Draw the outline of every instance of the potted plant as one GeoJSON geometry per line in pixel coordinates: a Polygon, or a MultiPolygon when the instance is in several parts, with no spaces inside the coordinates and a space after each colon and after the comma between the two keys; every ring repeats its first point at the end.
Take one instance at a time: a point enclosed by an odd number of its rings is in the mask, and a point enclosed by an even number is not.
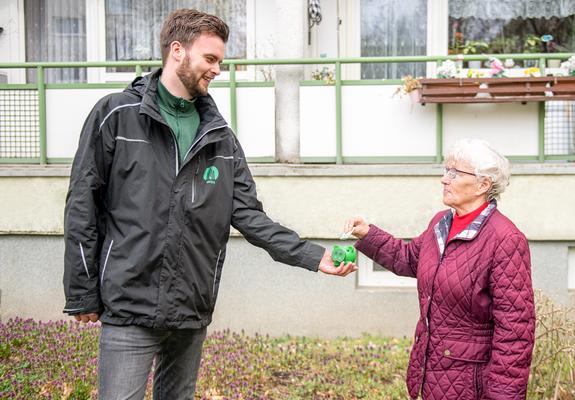
{"type": "MultiPolygon", "coordinates": [[[[557,43],[554,41],[554,37],[550,34],[546,34],[540,38],[544,45],[545,51],[547,53],[553,53],[559,51],[557,43]]],[[[547,59],[546,66],[549,68],[560,68],[561,63],[561,59],[547,59]]]]}
{"type": "Polygon", "coordinates": [[[505,54],[516,53],[520,52],[521,47],[519,43],[519,36],[514,36],[508,37],[500,36],[495,38],[490,42],[489,47],[489,52],[493,54],[505,54]]]}
{"type": "Polygon", "coordinates": [[[320,70],[316,70],[312,72],[312,79],[315,80],[323,80],[326,84],[331,85],[335,84],[335,75],[333,70],[331,70],[327,67],[323,67],[321,71],[320,70]]]}
{"type": "Polygon", "coordinates": [[[575,56],[571,56],[569,59],[561,64],[561,67],[567,70],[568,75],[571,76],[575,77],[575,56]]]}
{"type": "MultiPolygon", "coordinates": [[[[464,45],[461,50],[464,55],[472,55],[484,53],[489,47],[487,43],[483,41],[466,41],[464,45]]],[[[469,68],[474,69],[481,68],[481,61],[469,61],[468,64],[469,68]]]]}
{"type": "Polygon", "coordinates": [[[464,44],[463,34],[460,32],[455,32],[452,42],[448,49],[448,54],[452,55],[461,54],[464,44]]]}
{"type": "Polygon", "coordinates": [[[416,103],[420,101],[421,97],[421,90],[422,86],[419,78],[415,78],[410,75],[402,77],[403,85],[395,91],[394,96],[398,94],[401,96],[401,94],[408,94],[412,103],[416,103]]]}
{"type": "MultiPolygon", "coordinates": [[[[535,35],[529,34],[525,39],[523,49],[523,53],[539,53],[543,52],[543,43],[540,37],[535,35]]],[[[524,60],[524,67],[534,67],[536,64],[536,60],[524,60]]]]}

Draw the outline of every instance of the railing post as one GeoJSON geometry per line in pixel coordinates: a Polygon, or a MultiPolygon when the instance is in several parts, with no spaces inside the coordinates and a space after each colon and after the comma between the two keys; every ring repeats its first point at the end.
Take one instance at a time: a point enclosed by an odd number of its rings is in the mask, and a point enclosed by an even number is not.
{"type": "Polygon", "coordinates": [[[545,103],[546,102],[542,101],[538,103],[538,161],[542,163],[545,161],[545,103]]]}
{"type": "Polygon", "coordinates": [[[39,147],[40,165],[47,165],[47,148],[46,125],[46,98],[45,75],[43,66],[37,66],[37,88],[38,92],[39,130],[39,147]]]}
{"type": "Polygon", "coordinates": [[[142,75],[142,66],[139,64],[138,63],[135,67],[135,72],[137,77],[141,77],[142,75]]]}
{"type": "Polygon", "coordinates": [[[237,94],[236,71],[236,64],[232,63],[230,65],[230,120],[232,130],[237,136],[237,94]]]}
{"type": "Polygon", "coordinates": [[[545,76],[546,60],[543,58],[539,58],[538,62],[539,70],[540,70],[540,74],[542,77],[545,76]]]}
{"type": "Polygon", "coordinates": [[[343,164],[342,137],[342,91],[341,68],[341,63],[336,61],[335,68],[335,86],[336,108],[335,110],[336,114],[336,164],[343,164]]]}
{"type": "Polygon", "coordinates": [[[436,106],[436,163],[441,163],[443,160],[443,104],[439,102],[436,106]]]}

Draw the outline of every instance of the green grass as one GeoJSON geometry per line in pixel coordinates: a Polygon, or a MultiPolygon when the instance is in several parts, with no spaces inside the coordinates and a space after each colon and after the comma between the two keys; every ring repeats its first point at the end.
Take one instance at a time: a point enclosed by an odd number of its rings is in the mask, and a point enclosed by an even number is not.
{"type": "MultiPolygon", "coordinates": [[[[404,382],[411,339],[394,339],[366,335],[357,339],[344,338],[327,340],[288,336],[279,338],[222,331],[210,334],[205,343],[196,395],[198,399],[279,399],[284,400],[307,399],[346,399],[391,400],[408,398],[404,382]]],[[[85,326],[75,322],[39,322],[32,320],[14,319],[0,324],[0,399],[96,399],[98,326],[93,324],[85,326]]],[[[537,298],[537,335],[527,399],[548,400],[575,400],[575,321],[568,317],[569,312],[539,294],[537,298]]],[[[147,398],[152,399],[148,390],[147,398]]]]}
{"type": "MultiPolygon", "coordinates": [[[[201,399],[406,399],[405,380],[410,341],[367,336],[357,339],[342,338],[333,340],[312,339],[304,337],[290,337],[274,338],[258,335],[252,336],[224,331],[210,334],[205,343],[196,396],[201,399]]],[[[60,321],[44,323],[31,320],[14,319],[0,325],[0,398],[21,399],[96,399],[98,327],[94,325],[82,326],[77,323],[60,321]]]]}

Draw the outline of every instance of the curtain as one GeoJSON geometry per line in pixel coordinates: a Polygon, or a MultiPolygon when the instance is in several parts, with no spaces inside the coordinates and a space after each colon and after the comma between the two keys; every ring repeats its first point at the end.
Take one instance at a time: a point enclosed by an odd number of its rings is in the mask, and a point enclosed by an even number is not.
{"type": "Polygon", "coordinates": [[[457,18],[462,18],[473,17],[481,19],[499,19],[528,18],[539,18],[564,17],[575,14],[575,0],[483,0],[479,1],[459,0],[449,0],[449,8],[450,16],[457,18]]]}
{"type": "Polygon", "coordinates": [[[115,61],[124,60],[161,60],[161,52],[159,38],[162,25],[165,18],[171,11],[181,8],[194,8],[220,17],[230,26],[230,36],[226,48],[226,58],[246,58],[246,0],[137,0],[106,0],[106,59],[115,61]]]}
{"type": "MultiPolygon", "coordinates": [[[[25,23],[26,61],[86,61],[86,36],[85,1],[71,0],[24,0],[25,23]]],[[[45,69],[45,81],[49,83],[86,82],[86,69],[45,69]]],[[[28,82],[36,82],[36,70],[29,70],[27,74],[28,82]]]]}
{"type": "MultiPolygon", "coordinates": [[[[410,56],[426,54],[427,26],[427,0],[361,0],[361,56],[410,56]]],[[[401,78],[406,75],[425,76],[425,63],[387,63],[385,64],[362,64],[361,79],[401,78]]]]}

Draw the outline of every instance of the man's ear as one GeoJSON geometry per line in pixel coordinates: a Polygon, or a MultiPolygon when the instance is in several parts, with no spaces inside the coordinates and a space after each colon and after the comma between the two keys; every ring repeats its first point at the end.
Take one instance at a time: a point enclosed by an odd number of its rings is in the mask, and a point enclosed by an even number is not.
{"type": "Polygon", "coordinates": [[[181,43],[178,41],[172,41],[170,45],[170,56],[174,61],[179,62],[183,60],[185,56],[185,50],[181,43]]]}

